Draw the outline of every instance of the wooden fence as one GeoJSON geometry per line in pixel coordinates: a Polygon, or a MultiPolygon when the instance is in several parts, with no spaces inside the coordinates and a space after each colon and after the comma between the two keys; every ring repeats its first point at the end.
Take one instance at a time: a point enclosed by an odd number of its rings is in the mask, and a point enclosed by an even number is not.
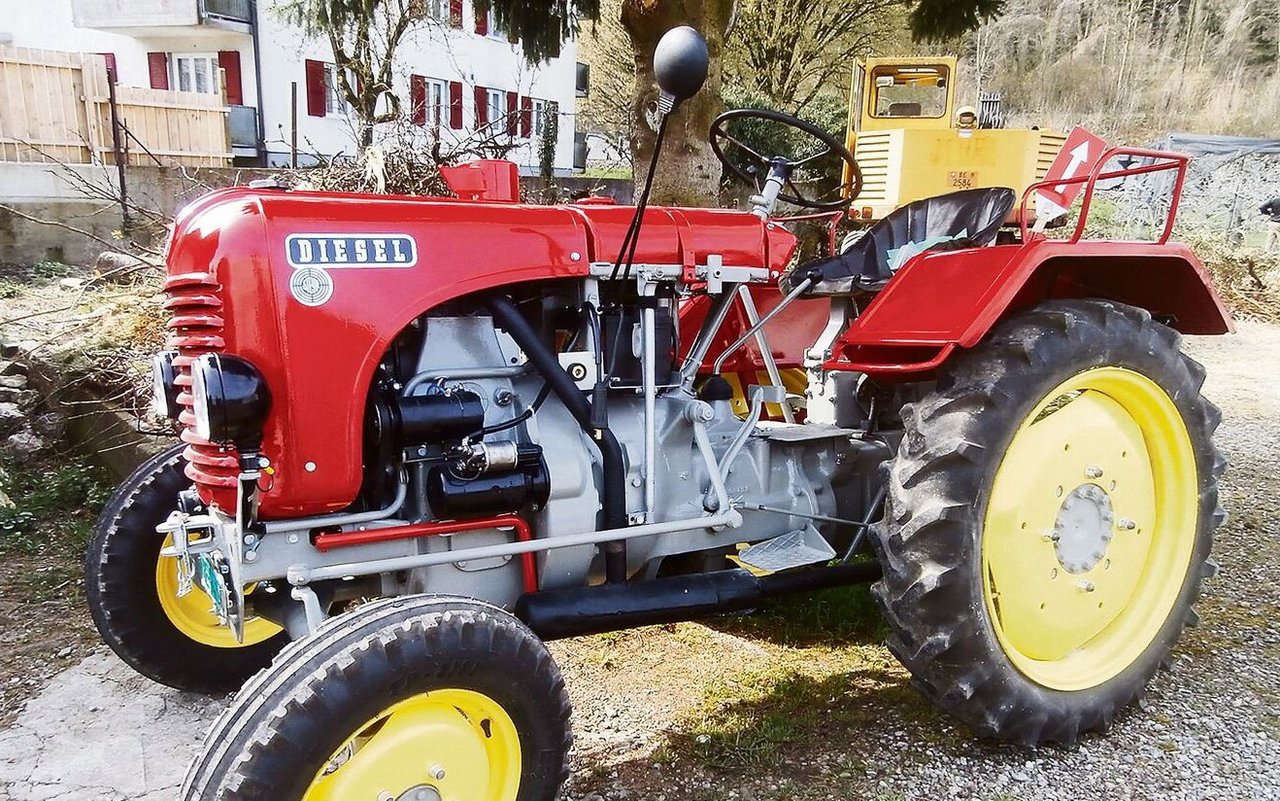
{"type": "MultiPolygon", "coordinates": [[[[0,161],[115,164],[110,95],[105,60],[101,55],[0,46],[0,161]]],[[[120,142],[125,164],[181,164],[191,166],[228,166],[232,157],[227,118],[230,111],[221,94],[171,91],[116,85],[116,114],[121,123],[120,142]]]]}

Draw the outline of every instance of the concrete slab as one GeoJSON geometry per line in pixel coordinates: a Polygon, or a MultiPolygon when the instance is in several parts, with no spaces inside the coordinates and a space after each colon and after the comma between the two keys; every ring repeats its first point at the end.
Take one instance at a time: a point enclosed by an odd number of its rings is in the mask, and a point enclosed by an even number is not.
{"type": "Polygon", "coordinates": [[[170,801],[175,796],[189,762],[197,753],[207,727],[226,702],[160,687],[139,676],[104,648],[55,678],[39,695],[31,699],[15,724],[0,733],[0,800],[19,801],[170,801]]]}

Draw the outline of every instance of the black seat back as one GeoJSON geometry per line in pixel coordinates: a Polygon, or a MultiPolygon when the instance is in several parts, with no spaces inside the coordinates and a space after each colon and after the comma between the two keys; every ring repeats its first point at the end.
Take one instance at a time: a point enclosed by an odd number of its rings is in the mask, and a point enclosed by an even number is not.
{"type": "Polygon", "coordinates": [[[782,288],[787,291],[805,277],[813,277],[816,282],[805,295],[843,295],[858,289],[872,291],[881,288],[910,256],[926,250],[956,249],[984,246],[993,242],[1001,226],[1012,210],[1016,197],[1014,190],[1007,188],[985,188],[959,191],[913,202],[894,211],[876,223],[839,255],[800,266],[787,277],[782,288]]]}

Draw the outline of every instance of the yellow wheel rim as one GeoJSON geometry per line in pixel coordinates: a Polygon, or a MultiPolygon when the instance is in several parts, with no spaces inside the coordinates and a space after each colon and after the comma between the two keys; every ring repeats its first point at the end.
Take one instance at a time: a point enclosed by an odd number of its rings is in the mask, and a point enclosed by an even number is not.
{"type": "MultiPolygon", "coordinates": [[[[260,618],[251,618],[246,621],[243,642],[238,642],[230,629],[223,625],[214,611],[211,599],[200,588],[194,588],[184,596],[178,597],[178,564],[175,558],[160,555],[157,562],[156,586],[160,604],[167,618],[179,631],[190,639],[205,645],[218,648],[237,648],[246,647],[266,641],[282,630],[278,625],[260,618]]],[[[172,544],[172,538],[167,536],[162,548],[172,544]]]]}
{"type": "Polygon", "coordinates": [[[407,801],[515,801],[521,777],[521,749],[515,724],[499,703],[479,692],[462,689],[441,689],[424,693],[393,705],[365,724],[341,746],[318,772],[302,801],[349,801],[356,799],[407,801]]]}
{"type": "Polygon", "coordinates": [[[1039,403],[1018,429],[996,472],[985,517],[981,548],[984,600],[1000,645],[1018,669],[1031,680],[1054,690],[1072,691],[1098,686],[1122,672],[1146,650],[1167,620],[1181,592],[1197,539],[1198,479],[1193,447],[1183,419],[1169,396],[1150,378],[1120,367],[1102,367],[1085,371],[1063,382],[1039,403]]]}

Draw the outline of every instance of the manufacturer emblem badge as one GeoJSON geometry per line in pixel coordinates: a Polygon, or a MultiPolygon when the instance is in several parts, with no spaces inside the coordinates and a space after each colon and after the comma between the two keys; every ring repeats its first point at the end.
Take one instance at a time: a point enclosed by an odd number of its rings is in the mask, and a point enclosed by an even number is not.
{"type": "Polygon", "coordinates": [[[332,279],[326,271],[311,267],[304,267],[295,270],[290,279],[290,290],[295,299],[304,305],[314,307],[323,305],[332,297],[334,288],[332,279]]]}
{"type": "Polygon", "coordinates": [[[408,268],[417,265],[418,255],[415,237],[405,234],[335,233],[293,234],[286,237],[286,252],[289,264],[294,268],[313,267],[325,269],[346,268],[408,268]]]}

